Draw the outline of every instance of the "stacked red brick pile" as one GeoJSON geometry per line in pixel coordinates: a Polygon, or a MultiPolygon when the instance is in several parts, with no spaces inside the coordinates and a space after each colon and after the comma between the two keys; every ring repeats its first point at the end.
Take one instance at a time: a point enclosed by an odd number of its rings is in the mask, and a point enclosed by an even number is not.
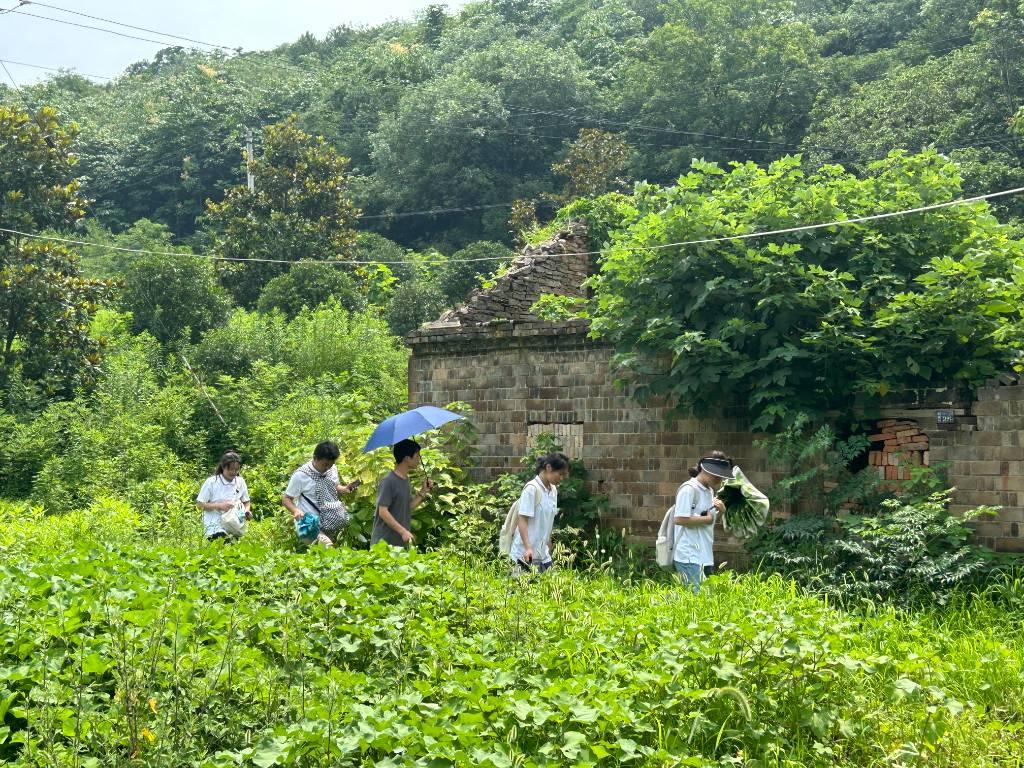
{"type": "Polygon", "coordinates": [[[877,423],[877,433],[869,436],[874,449],[869,452],[869,465],[876,467],[879,475],[884,480],[910,480],[910,466],[929,465],[929,440],[927,435],[920,430],[916,422],[910,420],[886,419],[877,423]]]}

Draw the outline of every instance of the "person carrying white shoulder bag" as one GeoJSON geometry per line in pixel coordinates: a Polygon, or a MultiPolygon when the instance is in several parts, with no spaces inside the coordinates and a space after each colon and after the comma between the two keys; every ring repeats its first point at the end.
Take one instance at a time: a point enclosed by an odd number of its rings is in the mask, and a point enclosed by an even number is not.
{"type": "Polygon", "coordinates": [[[519,500],[509,555],[514,565],[514,574],[535,569],[542,573],[552,566],[551,537],[554,520],[558,512],[557,499],[558,485],[568,477],[570,464],[568,457],[562,453],[557,452],[538,458],[536,467],[537,475],[525,485],[519,500]]]}
{"type": "Polygon", "coordinates": [[[196,498],[196,505],[203,510],[203,520],[204,534],[209,541],[221,539],[230,542],[241,537],[244,531],[245,520],[252,518],[249,494],[245,480],[240,474],[241,457],[236,451],[228,451],[221,457],[214,474],[205,480],[196,498]]]}
{"type": "Polygon", "coordinates": [[[721,451],[713,451],[700,459],[696,466],[688,469],[691,478],[681,485],[677,492],[674,513],[675,533],[674,566],[682,581],[697,593],[705,575],[705,569],[714,566],[713,546],[714,542],[714,527],[719,513],[725,511],[724,503],[714,495],[725,480],[732,477],[733,461],[721,451]]]}

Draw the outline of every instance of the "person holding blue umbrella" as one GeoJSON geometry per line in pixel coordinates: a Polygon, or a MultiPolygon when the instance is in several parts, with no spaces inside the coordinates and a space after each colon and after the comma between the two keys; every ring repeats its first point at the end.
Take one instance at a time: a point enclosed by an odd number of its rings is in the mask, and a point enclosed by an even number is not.
{"type": "Polygon", "coordinates": [[[371,546],[382,540],[393,546],[407,548],[416,540],[411,530],[412,511],[428,496],[432,488],[430,478],[424,479],[417,494],[413,496],[408,474],[420,465],[421,458],[420,453],[421,447],[415,440],[403,439],[393,445],[392,450],[395,461],[395,469],[387,474],[379,484],[373,527],[370,542],[371,546]]]}
{"type": "Polygon", "coordinates": [[[371,538],[371,546],[382,540],[395,547],[407,547],[416,540],[411,528],[411,513],[429,494],[433,486],[429,478],[424,480],[417,494],[413,497],[409,473],[421,465],[420,444],[410,438],[415,435],[439,427],[446,423],[463,418],[460,414],[433,406],[421,406],[387,418],[378,425],[362,449],[364,453],[386,446],[391,446],[396,468],[383,478],[379,486],[371,538]]]}

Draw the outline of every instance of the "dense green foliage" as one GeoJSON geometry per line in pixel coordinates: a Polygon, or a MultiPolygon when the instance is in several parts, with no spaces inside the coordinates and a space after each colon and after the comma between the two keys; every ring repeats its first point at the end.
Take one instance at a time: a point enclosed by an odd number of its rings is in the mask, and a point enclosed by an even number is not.
{"type": "Polygon", "coordinates": [[[32,239],[16,233],[35,234],[44,228],[72,226],[85,215],[85,201],[79,180],[74,177],[76,160],[71,151],[76,132],[60,126],[55,109],[45,108],[33,115],[0,104],[0,230],[0,248],[0,387],[5,394],[1,407],[31,407],[38,399],[70,395],[76,386],[90,383],[95,376],[99,350],[88,334],[89,323],[105,290],[103,284],[83,277],[77,258],[63,244],[32,239]]]}
{"type": "Polygon", "coordinates": [[[243,185],[228,190],[224,200],[218,203],[211,202],[203,219],[213,238],[213,249],[217,256],[230,262],[225,268],[225,281],[238,301],[245,306],[254,305],[260,292],[269,279],[286,271],[289,263],[303,260],[319,262],[343,260],[355,242],[354,224],[356,213],[347,189],[347,159],[341,156],[320,137],[311,137],[298,129],[294,117],[265,129],[262,155],[248,165],[258,181],[253,192],[243,185]]]}
{"type": "MultiPolygon", "coordinates": [[[[81,126],[81,167],[104,224],[118,230],[145,216],[168,225],[179,237],[191,235],[208,199],[216,201],[246,177],[238,161],[247,126],[259,132],[294,112],[303,131],[323,136],[350,164],[356,203],[370,215],[468,207],[435,215],[375,219],[366,223],[409,247],[434,246],[448,254],[478,239],[507,240],[508,202],[563,193],[562,169],[588,145],[580,131],[613,133],[629,149],[623,168],[621,147],[601,155],[609,164],[595,163],[595,141],[582,154],[600,179],[629,178],[664,183],[687,171],[693,158],[766,162],[802,149],[810,166],[837,161],[860,169],[898,147],[914,153],[932,145],[962,164],[967,192],[1014,185],[1022,177],[1022,147],[1010,124],[1024,99],[1020,39],[1024,15],[1015,0],[757,0],[673,0],[529,0],[510,2],[486,1],[469,4],[451,16],[435,6],[418,19],[363,29],[339,28],[319,40],[308,36],[272,51],[230,56],[168,48],[105,86],[65,74],[16,92],[4,88],[0,98],[30,106],[52,105],[81,126]]],[[[588,183],[573,187],[587,194],[608,190],[588,183]]]]}
{"type": "Polygon", "coordinates": [[[0,232],[0,497],[0,584],[0,762],[42,766],[631,765],[641,766],[1014,765],[1024,751],[1022,584],[993,574],[989,554],[968,544],[969,526],[951,514],[932,477],[916,477],[903,497],[880,504],[876,486],[853,466],[865,441],[820,425],[823,413],[937,381],[969,386],[1016,362],[1024,343],[1024,275],[1013,198],[779,238],[670,245],[927,205],[1021,183],[1024,7],[1012,0],[482,0],[449,15],[435,4],[414,20],[302,39],[273,51],[229,56],[167,48],[103,87],[67,73],[17,91],[0,88],[0,227],[84,241],[73,246],[0,232]],[[388,451],[359,451],[377,421],[406,406],[408,352],[397,338],[463,298],[512,255],[507,244],[541,236],[555,208],[586,218],[595,250],[593,300],[538,302],[545,317],[587,313],[597,333],[615,342],[638,397],[668,395],[680,410],[741,406],[778,435],[764,444],[781,481],[776,498],[831,514],[858,500],[856,516],[794,516],[753,542],[763,569],[794,577],[817,597],[780,577],[716,577],[697,598],[651,571],[651,556],[597,525],[604,500],[588,494],[580,461],[561,490],[556,572],[514,581],[494,555],[498,524],[532,468],[487,485],[470,483],[472,424],[425,435],[424,468],[437,487],[413,518],[421,553],[366,550],[377,479],[392,466],[388,451]],[[348,500],[353,519],[337,550],[300,552],[279,498],[289,475],[327,437],[341,444],[340,478],[364,483],[348,500]],[[241,450],[256,517],[239,546],[206,545],[193,499],[200,483],[226,448],[241,450]],[[239,157],[248,126],[256,136],[253,193],[239,157]]]}
{"type": "Polygon", "coordinates": [[[270,313],[277,309],[290,318],[295,316],[304,308],[314,308],[331,300],[336,300],[349,311],[359,311],[365,308],[365,300],[351,271],[332,263],[320,263],[304,262],[292,266],[289,271],[268,281],[259,296],[257,307],[261,313],[270,313]]]}
{"type": "Polygon", "coordinates": [[[718,241],[714,239],[785,227],[795,222],[827,222],[931,205],[959,198],[961,191],[957,167],[933,152],[910,157],[895,153],[858,178],[833,165],[805,174],[797,158],[784,158],[763,169],[749,162],[727,170],[701,163],[670,188],[638,187],[630,207],[621,206],[620,231],[615,231],[591,282],[594,298],[590,312],[595,333],[617,344],[619,362],[633,371],[635,392],[641,399],[668,394],[679,409],[701,412],[725,405],[745,405],[757,429],[790,424],[801,412],[847,411],[857,398],[870,401],[888,392],[926,387],[937,381],[972,387],[1017,363],[1024,341],[1024,283],[1020,270],[1024,246],[982,203],[944,208],[923,213],[774,236],[718,241]],[[685,247],[674,244],[693,240],[712,240],[685,247]]]}
{"type": "Polygon", "coordinates": [[[223,324],[231,305],[228,295],[218,282],[214,266],[207,258],[186,253],[171,255],[137,255],[124,270],[121,292],[121,307],[133,317],[133,331],[148,332],[164,344],[185,339],[196,342],[205,331],[223,324]]]}
{"type": "Polygon", "coordinates": [[[968,524],[977,517],[997,514],[994,508],[978,508],[961,517],[949,513],[950,492],[941,492],[924,499],[890,499],[882,502],[880,511],[836,517],[802,514],[774,524],[749,545],[763,571],[786,574],[808,587],[849,605],[864,600],[894,602],[909,605],[949,601],[957,591],[979,587],[993,566],[993,553],[969,542],[971,530],[968,524]]]}
{"type": "Polygon", "coordinates": [[[315,310],[305,310],[289,322],[278,314],[268,316],[237,310],[226,325],[208,333],[194,346],[183,346],[180,353],[166,357],[160,344],[148,334],[130,335],[126,317],[101,313],[93,333],[109,347],[95,390],[70,402],[53,402],[37,415],[17,418],[0,411],[6,437],[0,448],[0,486],[7,497],[30,497],[51,512],[84,508],[102,497],[112,496],[132,505],[140,514],[149,515],[191,504],[200,483],[224,450],[233,446],[244,454],[257,515],[275,515],[288,474],[306,459],[316,442],[330,438],[342,444],[346,459],[341,469],[367,483],[361,492],[369,514],[375,478],[388,467],[388,456],[382,452],[367,457],[357,453],[376,421],[404,404],[407,354],[376,317],[350,314],[333,304],[315,310]]]}
{"type": "MultiPolygon", "coordinates": [[[[504,571],[457,553],[409,554],[392,550],[291,553],[274,548],[275,532],[256,522],[247,541],[233,547],[189,545],[178,528],[140,537],[148,524],[122,505],[108,501],[46,525],[31,511],[6,508],[0,529],[5,553],[0,584],[0,756],[21,764],[261,766],[553,765],[717,766],[1010,765],[1021,752],[1023,650],[1018,620],[989,598],[914,617],[883,608],[850,615],[797,592],[782,579],[716,578],[710,596],[694,596],[671,585],[554,571],[542,579],[509,580],[504,571]]],[[[1000,599],[1020,601],[1020,587],[1007,580],[998,589],[1000,599]]]]}

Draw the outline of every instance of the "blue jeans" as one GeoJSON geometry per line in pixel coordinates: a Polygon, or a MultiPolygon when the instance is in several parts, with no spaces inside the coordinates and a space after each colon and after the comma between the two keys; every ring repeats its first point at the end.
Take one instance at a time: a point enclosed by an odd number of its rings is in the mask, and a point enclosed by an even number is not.
{"type": "Polygon", "coordinates": [[[703,580],[703,566],[695,563],[682,563],[674,560],[674,567],[679,576],[682,583],[688,585],[694,594],[698,593],[701,581],[703,580]]]}

